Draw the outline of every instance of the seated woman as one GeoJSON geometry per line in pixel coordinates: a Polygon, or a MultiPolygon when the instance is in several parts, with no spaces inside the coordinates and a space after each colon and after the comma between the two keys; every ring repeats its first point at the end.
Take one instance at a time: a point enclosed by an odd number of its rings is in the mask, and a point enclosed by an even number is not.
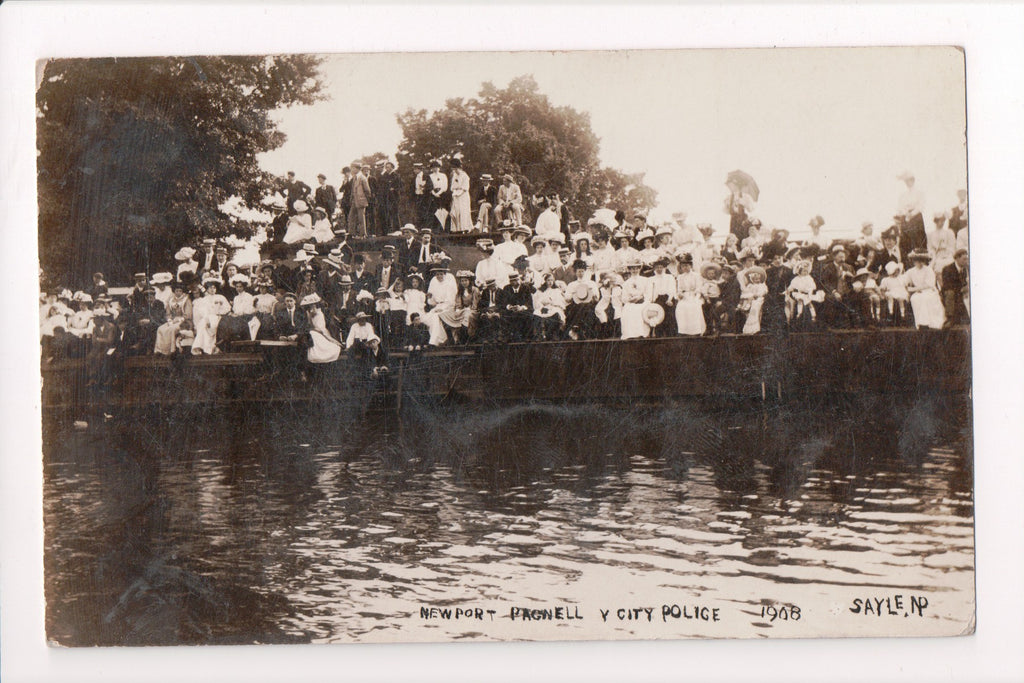
{"type": "Polygon", "coordinates": [[[388,293],[389,314],[390,326],[394,345],[399,348],[405,345],[405,332],[408,322],[408,306],[405,296],[406,286],[405,281],[399,276],[392,285],[388,293]]]}
{"type": "Polygon", "coordinates": [[[642,264],[642,272],[646,273],[653,272],[653,263],[664,255],[655,245],[655,233],[649,228],[645,228],[637,234],[636,240],[640,247],[640,256],[642,264]]]}
{"type": "Polygon", "coordinates": [[[653,264],[654,273],[648,278],[649,284],[649,290],[647,294],[647,300],[663,309],[664,313],[662,321],[653,328],[653,336],[658,337],[672,336],[676,333],[677,327],[676,313],[677,295],[677,282],[676,277],[668,271],[669,260],[661,255],[653,264]]]}
{"type": "Polygon", "coordinates": [[[641,276],[642,263],[638,256],[627,262],[628,276],[622,286],[621,339],[644,338],[650,335],[651,329],[642,315],[648,289],[647,279],[641,276]]]}
{"type": "Polygon", "coordinates": [[[323,363],[334,362],[339,358],[342,348],[341,343],[332,336],[327,329],[325,317],[321,308],[321,298],[315,293],[311,293],[300,300],[300,306],[306,313],[308,324],[308,332],[310,344],[307,350],[307,360],[312,363],[323,363]]]}
{"type": "Polygon", "coordinates": [[[925,327],[933,329],[942,329],[945,319],[945,312],[938,291],[935,273],[929,265],[931,257],[926,251],[912,251],[908,257],[913,266],[906,274],[905,278],[907,290],[910,294],[910,302],[915,324],[918,329],[925,327]]]}
{"type": "Polygon", "coordinates": [[[94,315],[94,326],[91,345],[87,356],[88,374],[88,385],[105,384],[111,380],[111,358],[117,347],[117,343],[120,338],[120,330],[110,319],[110,314],[106,307],[102,297],[94,315]]]}
{"type": "Polygon", "coordinates": [[[254,338],[253,332],[258,326],[253,320],[257,320],[255,308],[255,298],[247,289],[250,282],[249,277],[243,274],[237,274],[230,280],[229,285],[234,289],[235,295],[231,302],[231,311],[220,322],[218,330],[218,341],[221,347],[227,349],[229,344],[235,341],[245,341],[254,338]]]}
{"type": "Polygon", "coordinates": [[[267,277],[260,276],[256,281],[256,286],[259,293],[254,297],[255,317],[259,323],[256,338],[262,340],[268,340],[276,338],[276,333],[274,327],[275,318],[274,313],[279,306],[278,299],[274,292],[275,288],[272,281],[267,277]]]}
{"type": "Polygon", "coordinates": [[[184,284],[178,279],[171,286],[172,295],[168,302],[166,313],[167,321],[158,327],[155,340],[154,353],[164,355],[171,355],[179,350],[179,333],[186,322],[188,323],[186,329],[190,331],[192,324],[192,302],[185,290],[184,284]]]}
{"type": "Polygon", "coordinates": [[[453,330],[457,338],[457,343],[465,344],[476,337],[477,317],[477,308],[480,296],[480,291],[473,283],[475,277],[474,273],[468,270],[459,270],[456,277],[458,287],[454,305],[454,318],[461,324],[453,330]]]}
{"type": "Polygon", "coordinates": [[[75,293],[73,300],[76,310],[68,317],[67,324],[67,332],[75,337],[82,339],[87,339],[91,338],[93,331],[93,316],[92,305],[93,301],[92,296],[86,293],[80,291],[75,293]]]}
{"type": "Polygon", "coordinates": [[[590,339],[596,336],[598,321],[595,314],[596,305],[600,297],[598,284],[588,277],[588,269],[587,264],[583,259],[578,259],[571,264],[576,278],[565,287],[564,295],[566,300],[565,325],[568,336],[572,339],[590,339]]]}
{"type": "Polygon", "coordinates": [[[687,252],[683,252],[677,257],[679,273],[676,277],[676,297],[678,301],[675,307],[676,328],[679,335],[703,335],[707,328],[704,316],[702,291],[703,285],[703,280],[693,269],[693,255],[687,252]]]}
{"type": "Polygon", "coordinates": [[[204,295],[193,302],[193,323],[195,330],[195,337],[191,351],[192,355],[213,354],[221,353],[217,343],[217,332],[220,324],[221,318],[230,312],[231,306],[227,299],[219,292],[219,287],[223,284],[220,278],[212,274],[208,274],[203,279],[204,295]]]}
{"type": "Polygon", "coordinates": [[[615,272],[605,272],[601,278],[598,301],[595,307],[595,316],[598,322],[595,332],[596,338],[606,339],[619,337],[621,333],[622,293],[623,279],[615,272]]]}
{"type": "Polygon", "coordinates": [[[562,289],[558,286],[552,273],[548,272],[544,274],[542,285],[533,293],[533,311],[535,322],[534,338],[540,341],[556,340],[560,338],[566,322],[565,308],[566,304],[562,289]]]}

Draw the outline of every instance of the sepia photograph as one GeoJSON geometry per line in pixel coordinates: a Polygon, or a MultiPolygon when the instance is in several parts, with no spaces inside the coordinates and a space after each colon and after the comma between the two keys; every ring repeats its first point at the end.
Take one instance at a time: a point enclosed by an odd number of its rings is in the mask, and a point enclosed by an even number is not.
{"type": "Polygon", "coordinates": [[[235,55],[51,58],[36,63],[36,118],[46,640],[51,646],[419,642],[969,635],[975,627],[971,308],[965,52],[958,47],[929,47],[235,55]]]}
{"type": "Polygon", "coordinates": [[[530,680],[591,683],[1020,680],[1024,631],[1024,459],[1022,326],[1014,279],[1024,187],[1024,79],[1024,5],[614,5],[93,4],[10,1],[0,7],[0,226],[6,299],[0,408],[0,678],[14,682],[260,681],[462,682],[530,680]]]}

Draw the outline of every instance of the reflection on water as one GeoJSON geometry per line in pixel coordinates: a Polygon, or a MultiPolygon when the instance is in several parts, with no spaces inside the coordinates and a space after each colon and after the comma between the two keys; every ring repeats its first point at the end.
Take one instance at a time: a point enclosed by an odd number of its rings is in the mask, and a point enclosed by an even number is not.
{"type": "MultiPolygon", "coordinates": [[[[331,420],[303,427],[287,416],[252,416],[168,430],[47,432],[45,478],[47,625],[50,639],[65,645],[283,642],[528,637],[467,623],[417,621],[419,605],[579,603],[602,594],[641,595],[652,590],[740,605],[784,589],[870,586],[952,592],[963,603],[973,599],[973,519],[970,439],[965,406],[924,403],[810,406],[709,414],[683,410],[530,407],[477,414],[465,409],[365,429],[331,420]]],[[[610,629],[606,636],[651,637],[628,624],[610,629]]]]}

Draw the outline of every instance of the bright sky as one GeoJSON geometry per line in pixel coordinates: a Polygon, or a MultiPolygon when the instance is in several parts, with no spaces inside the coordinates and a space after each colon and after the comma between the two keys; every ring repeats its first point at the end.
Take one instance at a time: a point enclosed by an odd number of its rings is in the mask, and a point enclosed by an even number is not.
{"type": "Polygon", "coordinates": [[[826,218],[825,233],[853,237],[866,219],[876,223],[876,235],[890,224],[899,194],[906,188],[896,175],[910,169],[925,197],[927,226],[933,213],[956,205],[956,189],[966,187],[965,108],[962,54],[953,48],[858,48],[854,49],[800,49],[336,55],[328,56],[322,70],[329,101],[279,112],[282,130],[289,136],[285,146],[263,157],[264,168],[279,175],[290,169],[312,186],[321,171],[336,185],[342,167],[357,157],[379,150],[393,156],[402,135],[394,116],[408,108],[437,110],[451,97],[475,98],[484,80],[503,88],[517,75],[531,74],[552,102],[590,113],[593,130],[601,140],[601,162],[627,172],[647,172],[646,182],[659,191],[659,205],[651,216],[667,218],[673,211],[686,210],[693,222],[710,221],[719,236],[728,230],[728,216],[722,210],[725,174],[737,168],[752,174],[762,191],[756,212],[764,223],[789,228],[795,237],[808,232],[807,221],[817,213],[826,218]]]}

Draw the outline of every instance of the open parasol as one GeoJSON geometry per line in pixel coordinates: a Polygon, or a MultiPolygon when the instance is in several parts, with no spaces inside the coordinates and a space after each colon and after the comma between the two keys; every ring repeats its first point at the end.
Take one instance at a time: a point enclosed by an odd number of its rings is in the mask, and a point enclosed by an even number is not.
{"type": "Polygon", "coordinates": [[[741,170],[734,170],[728,174],[725,183],[729,188],[735,192],[748,195],[756,202],[759,197],[759,188],[754,178],[747,173],[741,170]]]}

